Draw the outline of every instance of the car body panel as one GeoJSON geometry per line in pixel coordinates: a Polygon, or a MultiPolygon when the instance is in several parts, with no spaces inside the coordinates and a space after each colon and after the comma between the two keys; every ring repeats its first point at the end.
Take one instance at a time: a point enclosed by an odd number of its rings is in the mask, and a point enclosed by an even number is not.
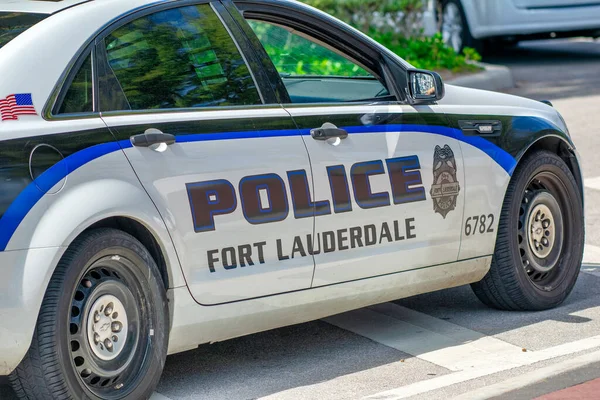
{"type": "MultiPolygon", "coordinates": [[[[529,0],[523,0],[519,3],[514,1],[498,0],[461,0],[464,8],[472,35],[478,39],[499,36],[516,36],[540,34],[544,33],[595,30],[600,30],[600,2],[587,1],[583,4],[576,2],[568,2],[570,6],[552,6],[558,4],[545,0],[533,3],[529,0]],[[532,4],[528,9],[526,4],[532,4]]],[[[560,4],[567,3],[561,0],[560,4]]]]}
{"type": "Polygon", "coordinates": [[[464,167],[459,141],[445,130],[446,120],[443,114],[435,114],[436,106],[417,109],[411,106],[383,105],[328,105],[308,107],[300,105],[285,105],[301,131],[307,132],[329,122],[348,131],[349,137],[338,142],[318,141],[305,134],[306,144],[311,157],[315,188],[314,195],[316,200],[330,202],[332,210],[316,218],[315,231],[325,237],[330,236],[330,248],[315,256],[316,268],[313,286],[320,286],[456,261],[460,244],[460,229],[464,207],[464,167]],[[452,162],[451,180],[455,190],[446,209],[437,209],[431,194],[435,184],[435,153],[443,149],[450,149],[452,162]],[[370,191],[380,200],[361,203],[360,182],[354,180],[354,170],[367,162],[385,167],[387,173],[382,169],[370,178],[370,191]],[[347,175],[348,187],[353,192],[350,203],[336,204],[332,185],[345,186],[331,180],[329,170],[334,167],[337,174],[347,175]],[[368,226],[376,233],[375,242],[366,246],[368,226]],[[405,165],[404,170],[392,172],[394,165],[405,165]],[[363,244],[352,236],[365,235],[363,244]],[[392,238],[385,238],[389,227],[392,238]]]}
{"type": "Polygon", "coordinates": [[[203,307],[199,309],[194,300],[185,288],[170,290],[168,294],[173,317],[169,348],[170,355],[196,348],[199,343],[211,343],[285,326],[306,322],[359,308],[455,286],[459,286],[480,280],[488,273],[491,263],[491,256],[441,265],[378,277],[300,291],[286,294],[213,307],[203,307]]]}
{"type": "Polygon", "coordinates": [[[29,348],[37,320],[38,314],[48,282],[53,272],[53,266],[57,264],[66,249],[56,247],[48,248],[0,252],[0,335],[3,339],[0,343],[0,376],[7,375],[18,366],[29,348]]]}
{"type": "MultiPolygon", "coordinates": [[[[485,217],[488,228],[468,236],[466,225],[463,229],[459,260],[476,256],[482,251],[492,254],[495,246],[495,235],[488,234],[496,231],[502,206],[510,179],[519,161],[530,148],[540,139],[552,137],[560,141],[577,156],[575,148],[570,138],[566,133],[566,126],[553,108],[543,103],[506,94],[456,87],[447,84],[445,97],[440,103],[440,107],[448,117],[450,125],[460,130],[460,121],[496,121],[502,123],[502,130],[497,135],[483,139],[505,152],[503,157],[510,168],[502,168],[490,157],[482,154],[480,150],[467,143],[462,143],[465,162],[467,200],[464,219],[485,217]]],[[[576,178],[582,188],[581,171],[573,171],[576,178]]]]}
{"type": "Polygon", "coordinates": [[[152,127],[176,136],[178,142],[160,153],[146,148],[127,147],[125,153],[160,212],[167,225],[178,252],[188,285],[194,297],[200,304],[212,305],[309,288],[314,270],[314,259],[308,255],[281,261],[283,247],[291,247],[295,236],[305,237],[312,234],[314,221],[310,218],[298,220],[293,217],[293,205],[287,181],[287,171],[302,170],[312,182],[308,154],[301,137],[288,113],[281,108],[258,107],[254,109],[219,111],[206,111],[149,115],[104,117],[105,121],[119,140],[125,140],[152,127]],[[242,180],[266,174],[276,174],[285,184],[285,202],[287,210],[284,220],[252,224],[246,220],[244,203],[240,187],[242,180]],[[195,228],[190,203],[194,201],[190,193],[192,187],[216,180],[226,181],[235,189],[237,201],[232,211],[224,215],[214,215],[214,228],[207,230],[195,228]],[[240,246],[247,246],[247,258],[242,259],[240,246]]]}
{"type": "Polygon", "coordinates": [[[73,6],[83,3],[91,0],[72,0],[50,1],[36,1],[28,0],[30,1],[16,0],[2,0],[0,3],[0,10],[8,12],[24,12],[29,13],[52,14],[73,6]]]}
{"type": "Polygon", "coordinates": [[[513,3],[519,8],[524,8],[528,9],[537,8],[563,8],[580,7],[594,5],[599,3],[595,0],[513,0],[513,3]]]}

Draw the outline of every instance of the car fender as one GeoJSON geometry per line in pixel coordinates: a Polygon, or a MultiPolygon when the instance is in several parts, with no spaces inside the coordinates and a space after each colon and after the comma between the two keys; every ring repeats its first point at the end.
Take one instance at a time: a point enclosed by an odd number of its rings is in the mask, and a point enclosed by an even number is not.
{"type": "MultiPolygon", "coordinates": [[[[45,248],[55,248],[66,249],[80,234],[93,225],[108,218],[115,217],[125,217],[140,223],[150,232],[159,245],[167,265],[170,287],[184,286],[185,283],[174,247],[163,219],[133,172],[122,151],[119,150],[91,162],[68,175],[64,187],[55,194],[47,194],[30,210],[13,235],[6,250],[15,250],[45,248]]],[[[56,265],[50,265],[47,269],[44,280],[47,284],[56,265]]],[[[30,272],[32,278],[40,279],[40,268],[30,272]]]]}

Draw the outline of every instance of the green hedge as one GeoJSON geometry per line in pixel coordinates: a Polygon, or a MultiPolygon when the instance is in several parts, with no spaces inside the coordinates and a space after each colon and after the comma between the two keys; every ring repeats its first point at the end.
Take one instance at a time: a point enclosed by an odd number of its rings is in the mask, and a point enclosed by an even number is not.
{"type": "Polygon", "coordinates": [[[481,68],[469,61],[481,61],[481,56],[473,49],[467,48],[462,55],[457,55],[452,48],[448,47],[443,41],[442,37],[439,33],[432,37],[406,38],[396,35],[388,33],[374,34],[373,38],[416,67],[421,69],[434,70],[442,72],[449,71],[455,73],[460,73],[480,70],[481,68]]]}
{"type": "Polygon", "coordinates": [[[420,28],[420,21],[425,3],[423,0],[301,0],[306,3],[322,10],[354,26],[388,48],[413,65],[418,68],[433,70],[444,72],[462,73],[481,69],[469,61],[481,61],[481,56],[473,49],[466,49],[463,54],[458,55],[449,47],[444,44],[440,34],[433,37],[424,37],[420,28]],[[394,24],[381,26],[377,22],[376,14],[388,16],[394,24]]]}
{"type": "Polygon", "coordinates": [[[425,5],[424,0],[301,0],[306,3],[322,10],[344,21],[353,25],[364,32],[369,33],[373,30],[382,27],[377,27],[373,18],[374,13],[391,16],[395,23],[393,26],[383,27],[384,31],[399,30],[405,35],[413,36],[413,29],[410,25],[418,18],[425,5]]]}

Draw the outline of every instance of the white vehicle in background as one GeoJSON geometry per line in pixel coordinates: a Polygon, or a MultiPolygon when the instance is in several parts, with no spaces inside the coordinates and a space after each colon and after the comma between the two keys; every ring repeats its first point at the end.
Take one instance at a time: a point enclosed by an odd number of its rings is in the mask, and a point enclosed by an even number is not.
{"type": "Polygon", "coordinates": [[[459,52],[467,46],[482,50],[486,41],[498,38],[500,43],[515,43],[522,40],[543,39],[585,36],[590,37],[600,37],[600,1],[594,0],[430,0],[426,16],[434,15],[436,7],[441,18],[439,26],[445,42],[459,52]]]}

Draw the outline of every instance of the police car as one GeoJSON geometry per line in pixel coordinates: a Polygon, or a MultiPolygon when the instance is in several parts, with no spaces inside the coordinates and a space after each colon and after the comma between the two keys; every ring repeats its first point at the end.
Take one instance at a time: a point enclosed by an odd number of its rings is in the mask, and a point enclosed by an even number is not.
{"type": "Polygon", "coordinates": [[[8,375],[18,396],[25,399],[148,399],[158,381],[167,355],[208,343],[311,320],[386,301],[470,283],[484,304],[503,310],[543,310],[560,305],[573,289],[581,263],[584,239],[582,176],[577,154],[562,117],[548,104],[506,95],[444,85],[438,74],[416,69],[370,39],[328,15],[292,0],[182,0],[0,1],[0,329],[0,375],[8,375]]]}

